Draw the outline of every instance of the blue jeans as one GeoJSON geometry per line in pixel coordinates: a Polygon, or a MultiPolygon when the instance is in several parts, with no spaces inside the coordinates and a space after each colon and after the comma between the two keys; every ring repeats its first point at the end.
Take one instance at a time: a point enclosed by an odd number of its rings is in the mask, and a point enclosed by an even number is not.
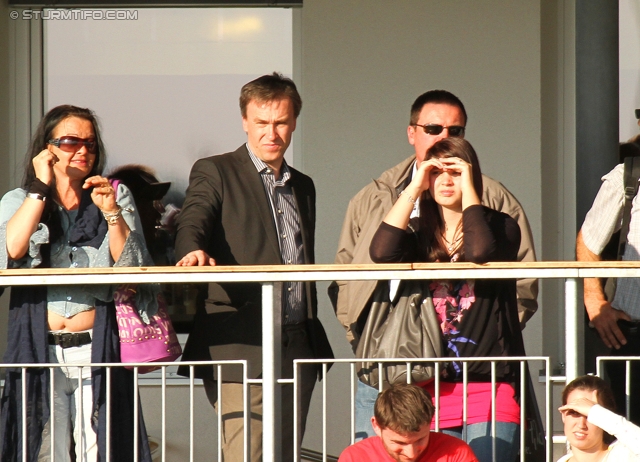
{"type": "Polygon", "coordinates": [[[70,461],[71,436],[75,442],[75,452],[78,461],[95,461],[98,457],[98,444],[97,435],[90,424],[93,413],[93,398],[91,380],[91,367],[85,367],[81,370],[72,364],[86,364],[91,362],[92,344],[87,344],[77,347],[64,348],[53,345],[49,346],[49,356],[51,363],[66,364],[71,367],[59,367],[55,369],[53,386],[54,396],[51,405],[54,409],[54,419],[47,421],[42,433],[43,439],[39,454],[38,461],[50,461],[51,446],[53,443],[56,462],[66,462],[70,461]],[[55,439],[51,442],[51,428],[53,424],[55,439]],[[82,384],[79,388],[80,371],[82,375],[82,384]]]}
{"type": "Polygon", "coordinates": [[[371,419],[374,414],[374,406],[378,393],[378,389],[367,385],[358,380],[355,401],[355,440],[358,441],[375,435],[371,423],[371,419]]]}
{"type": "MultiPolygon", "coordinates": [[[[450,435],[466,441],[472,449],[480,462],[493,462],[491,430],[491,422],[482,422],[484,423],[470,424],[466,426],[466,438],[463,438],[463,427],[458,427],[441,429],[442,433],[450,435]]],[[[496,422],[496,452],[495,461],[499,462],[504,461],[515,461],[520,447],[519,433],[519,425],[514,423],[500,422],[496,422]]]]}

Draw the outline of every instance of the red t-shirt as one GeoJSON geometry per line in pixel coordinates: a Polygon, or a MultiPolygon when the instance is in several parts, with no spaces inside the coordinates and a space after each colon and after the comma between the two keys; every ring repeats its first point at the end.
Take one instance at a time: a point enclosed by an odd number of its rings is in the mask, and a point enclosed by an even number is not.
{"type": "MultiPolygon", "coordinates": [[[[428,446],[423,455],[419,458],[417,462],[479,462],[472,450],[466,443],[459,439],[445,434],[439,433],[431,432],[428,446]]],[[[395,462],[388,454],[383,445],[380,437],[377,436],[366,439],[348,447],[342,452],[339,458],[339,462],[366,462],[370,461],[391,462],[395,462]]]]}

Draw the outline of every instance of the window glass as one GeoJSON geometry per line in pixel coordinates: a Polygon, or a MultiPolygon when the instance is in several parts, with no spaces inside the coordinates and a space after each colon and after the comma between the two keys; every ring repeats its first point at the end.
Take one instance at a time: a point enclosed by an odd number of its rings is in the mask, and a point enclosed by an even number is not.
{"type": "MultiPolygon", "coordinates": [[[[121,165],[135,163],[151,167],[160,181],[173,183],[164,200],[166,218],[182,205],[191,166],[199,158],[234,150],[247,140],[242,128],[238,99],[241,86],[258,76],[275,71],[292,76],[292,14],[289,8],[165,8],[161,9],[116,10],[124,13],[107,15],[105,10],[74,10],[75,14],[49,14],[55,9],[43,12],[48,20],[44,21],[45,111],[62,103],[91,108],[100,118],[108,156],[107,173],[121,165]],[[92,11],[96,14],[79,14],[78,11],[92,11]]],[[[195,310],[196,286],[191,284],[164,285],[165,300],[178,332],[187,332],[195,310]]],[[[148,245],[157,264],[171,264],[175,262],[173,255],[173,230],[170,224],[157,231],[155,244],[148,245]]],[[[288,163],[293,158],[291,145],[287,154],[288,163]]],[[[138,209],[144,221],[144,207],[138,203],[138,209]]]]}
{"type": "MultiPolygon", "coordinates": [[[[45,110],[60,104],[72,104],[93,109],[101,119],[109,159],[108,168],[127,163],[139,163],[153,167],[161,180],[174,183],[166,199],[179,205],[187,185],[190,167],[197,158],[234,150],[247,139],[242,129],[238,102],[239,90],[243,84],[260,75],[277,71],[292,76],[292,9],[276,8],[161,8],[128,10],[129,14],[115,15],[125,19],[73,19],[45,21],[45,110]]],[[[292,159],[291,147],[286,158],[292,159]]]]}

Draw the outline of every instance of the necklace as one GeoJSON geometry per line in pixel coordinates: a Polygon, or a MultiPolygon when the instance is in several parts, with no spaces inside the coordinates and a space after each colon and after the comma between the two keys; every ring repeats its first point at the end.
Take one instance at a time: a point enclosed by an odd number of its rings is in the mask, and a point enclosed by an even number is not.
{"type": "Polygon", "coordinates": [[[453,239],[451,242],[447,239],[445,235],[444,234],[442,235],[443,239],[447,245],[447,249],[451,255],[451,252],[458,247],[463,237],[464,236],[460,235],[456,238],[456,237],[455,233],[453,239]]]}
{"type": "Polygon", "coordinates": [[[461,223],[461,219],[456,226],[456,228],[450,241],[446,236],[448,231],[448,226],[445,221],[445,231],[442,235],[443,240],[447,245],[447,249],[450,255],[456,248],[457,250],[463,237],[461,223]]]}

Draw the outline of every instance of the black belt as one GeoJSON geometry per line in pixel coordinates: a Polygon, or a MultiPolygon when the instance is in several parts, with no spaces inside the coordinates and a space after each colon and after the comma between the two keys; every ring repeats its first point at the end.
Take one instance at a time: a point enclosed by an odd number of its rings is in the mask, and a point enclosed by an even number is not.
{"type": "Polygon", "coordinates": [[[48,341],[49,345],[58,345],[62,348],[78,347],[84,345],[92,343],[91,336],[89,332],[74,333],[69,332],[55,333],[48,333],[48,341]]]}

